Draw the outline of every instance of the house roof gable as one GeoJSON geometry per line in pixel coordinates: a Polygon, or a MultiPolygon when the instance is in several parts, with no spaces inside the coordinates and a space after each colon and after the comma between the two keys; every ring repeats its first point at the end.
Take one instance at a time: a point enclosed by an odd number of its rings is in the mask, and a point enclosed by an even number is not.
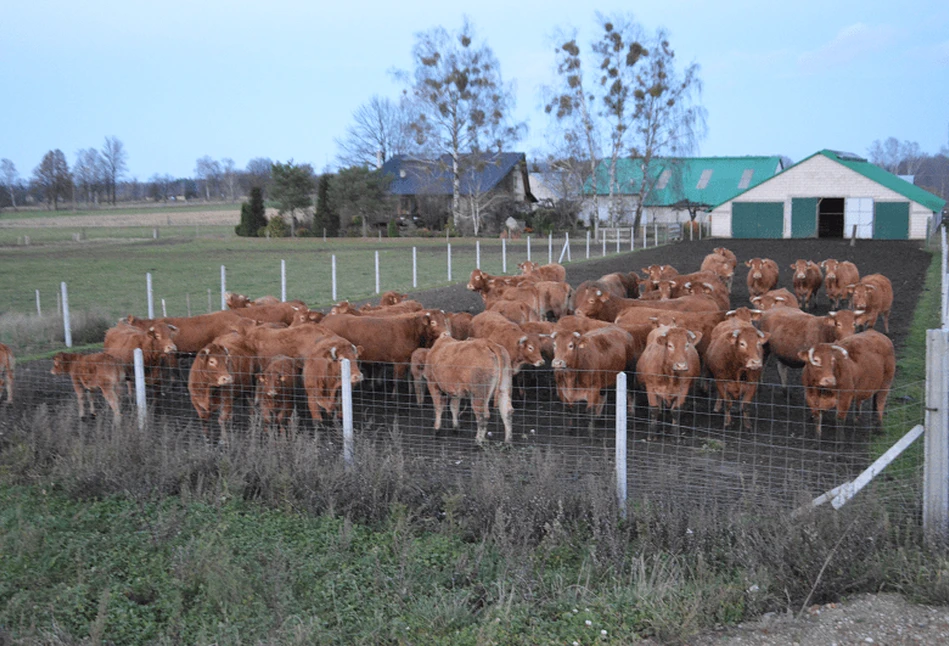
{"type": "MultiPolygon", "coordinates": [[[[434,159],[425,159],[404,155],[395,155],[383,164],[381,171],[392,176],[389,192],[394,195],[452,195],[451,156],[446,154],[434,159]]],[[[493,153],[484,156],[477,168],[462,174],[461,194],[485,193],[493,189],[519,164],[523,163],[526,170],[526,157],[524,153],[493,153]]],[[[465,155],[463,159],[468,160],[472,157],[465,155]]]]}

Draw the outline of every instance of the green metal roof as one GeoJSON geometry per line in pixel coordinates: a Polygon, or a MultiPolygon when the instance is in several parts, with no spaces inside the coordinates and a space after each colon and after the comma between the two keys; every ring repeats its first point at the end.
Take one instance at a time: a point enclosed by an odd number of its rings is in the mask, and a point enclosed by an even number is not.
{"type": "Polygon", "coordinates": [[[835,161],[879,184],[904,196],[910,200],[918,203],[935,212],[940,212],[946,204],[945,200],[873,164],[862,158],[832,150],[824,149],[817,153],[835,161]]]}
{"type": "MultiPolygon", "coordinates": [[[[828,149],[824,149],[815,153],[785,169],[778,174],[787,172],[799,165],[804,163],[818,155],[824,156],[893,191],[938,213],[945,207],[946,201],[903,179],[869,162],[865,159],[855,155],[828,149]]],[[[754,186],[750,186],[738,193],[713,204],[709,211],[741,195],[754,186]]]]}
{"type": "MultiPolygon", "coordinates": [[[[645,201],[645,206],[671,206],[685,201],[702,205],[720,204],[774,176],[781,168],[780,156],[743,156],[739,157],[664,157],[651,160],[646,171],[652,188],[645,201]]],[[[637,194],[642,183],[642,159],[624,158],[617,160],[618,193],[627,195],[637,194]]],[[[597,194],[609,195],[610,159],[600,161],[597,168],[597,194]]],[[[587,180],[583,192],[588,195],[592,194],[592,180],[587,180]]]]}

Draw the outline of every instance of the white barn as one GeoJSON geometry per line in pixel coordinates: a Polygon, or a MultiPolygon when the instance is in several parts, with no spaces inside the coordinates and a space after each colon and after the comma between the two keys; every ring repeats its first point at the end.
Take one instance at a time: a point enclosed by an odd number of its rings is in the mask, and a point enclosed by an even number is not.
{"type": "Polygon", "coordinates": [[[822,150],[761,183],[713,207],[708,214],[711,236],[725,238],[839,238],[923,239],[927,236],[931,220],[940,216],[946,204],[944,200],[854,155],[830,150],[822,150]]]}

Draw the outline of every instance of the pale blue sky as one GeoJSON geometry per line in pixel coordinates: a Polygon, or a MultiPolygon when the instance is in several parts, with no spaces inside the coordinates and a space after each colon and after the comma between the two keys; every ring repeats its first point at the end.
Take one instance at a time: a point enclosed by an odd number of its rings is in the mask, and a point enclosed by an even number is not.
{"type": "Polygon", "coordinates": [[[354,110],[374,94],[396,97],[400,89],[389,70],[410,68],[415,33],[440,25],[454,32],[467,13],[479,37],[495,51],[505,79],[517,83],[517,116],[529,124],[529,136],[516,147],[530,154],[544,150],[545,117],[539,88],[553,80],[552,33],[559,27],[577,27],[584,43],[595,33],[594,12],[630,11],[649,30],[664,26],[680,61],[700,64],[709,134],[699,146],[701,155],[784,154],[797,161],[825,147],[865,154],[873,141],[890,137],[917,142],[930,155],[949,144],[949,1],[803,0],[792,2],[662,2],[531,0],[460,3],[428,0],[327,2],[218,0],[84,0],[35,0],[6,3],[0,16],[0,156],[13,160],[22,178],[28,178],[47,150],[61,148],[72,166],[79,148],[101,148],[105,136],[117,135],[128,153],[129,176],[145,181],[155,173],[192,176],[197,157],[232,158],[240,169],[254,156],[311,163],[317,170],[336,164],[335,137],[342,136],[354,110]]]}

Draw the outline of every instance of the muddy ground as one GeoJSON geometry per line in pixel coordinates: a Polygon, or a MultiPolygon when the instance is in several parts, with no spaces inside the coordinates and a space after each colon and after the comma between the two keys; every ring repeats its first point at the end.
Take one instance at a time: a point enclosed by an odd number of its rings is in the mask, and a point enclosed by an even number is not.
{"type": "MultiPolygon", "coordinates": [[[[842,483],[869,464],[869,441],[876,432],[868,414],[863,421],[850,420],[839,427],[826,417],[822,436],[818,438],[805,408],[798,371],[791,371],[793,386],[782,389],[773,361],[766,368],[753,413],[754,430],[739,431],[736,421],[726,428],[721,413],[712,413],[713,395],[696,388],[686,408],[678,436],[667,424],[658,438],[647,441],[647,408],[642,393],[633,393],[637,403],[628,423],[630,489],[634,492],[661,492],[673,486],[678,494],[731,503],[760,494],[795,504],[842,483]]],[[[781,268],[780,286],[791,287],[790,263],[799,258],[820,261],[829,257],[854,261],[863,275],[878,272],[887,275],[894,285],[895,299],[889,333],[899,351],[908,330],[931,256],[919,242],[859,241],[854,247],[841,240],[711,240],[683,243],[567,265],[567,280],[573,285],[611,272],[636,270],[653,263],[671,264],[683,272],[698,270],[703,257],[715,246],[726,245],[740,258],[731,300],[733,307],[749,304],[743,261],[756,256],[773,258],[781,268]]],[[[615,399],[611,394],[605,414],[597,419],[581,408],[569,409],[558,401],[549,368],[528,369],[518,378],[514,417],[515,447],[548,449],[560,457],[567,477],[580,477],[591,470],[612,469],[615,432],[615,399]]],[[[470,410],[463,409],[460,429],[452,431],[447,410],[444,429],[435,433],[430,400],[419,407],[405,382],[394,395],[391,382],[384,380],[366,381],[354,391],[355,428],[361,441],[401,442],[406,450],[450,468],[464,463],[474,453],[474,420],[470,410]]],[[[18,391],[16,403],[0,414],[8,422],[44,403],[54,407],[76,407],[69,380],[49,375],[49,361],[21,362],[17,367],[18,391]]],[[[155,415],[187,433],[201,433],[183,381],[179,381],[163,395],[153,394],[151,399],[155,415]]],[[[454,286],[411,294],[427,306],[452,311],[482,311],[480,296],[466,290],[463,282],[454,286]]],[[[906,417],[907,429],[921,420],[922,403],[893,392],[888,414],[906,417]]],[[[335,444],[340,436],[339,423],[324,422],[314,428],[301,404],[298,429],[335,444]]],[[[489,443],[498,444],[503,432],[496,415],[491,420],[489,443]]],[[[243,408],[234,432],[240,433],[249,420],[249,407],[243,408]]],[[[830,308],[822,292],[815,313],[825,314],[830,308]]]]}

